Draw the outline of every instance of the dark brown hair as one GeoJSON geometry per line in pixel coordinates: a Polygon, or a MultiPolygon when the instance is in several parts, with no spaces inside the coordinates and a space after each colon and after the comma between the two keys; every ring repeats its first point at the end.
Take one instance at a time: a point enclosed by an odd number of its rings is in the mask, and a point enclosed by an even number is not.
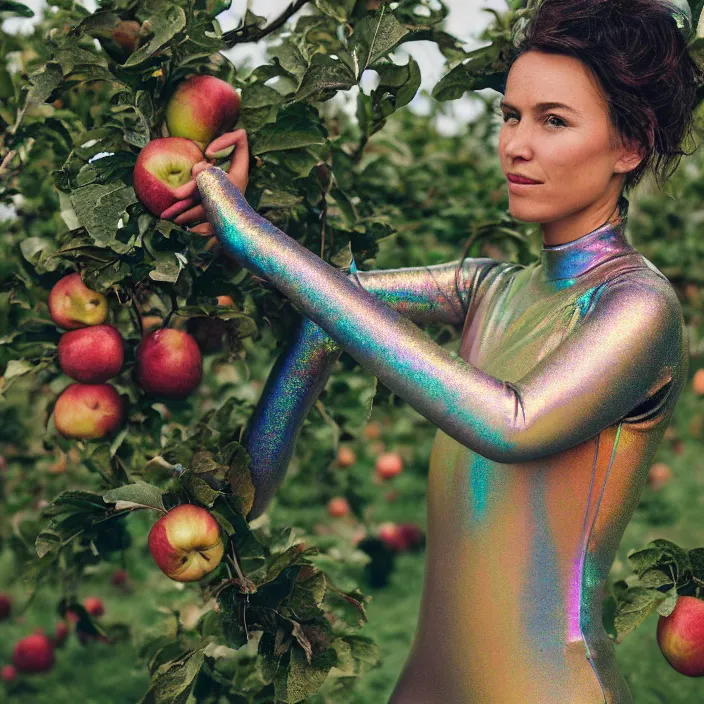
{"type": "MultiPolygon", "coordinates": [[[[580,59],[598,80],[608,104],[613,131],[626,143],[634,143],[644,149],[644,157],[638,167],[625,175],[623,192],[628,192],[638,184],[649,168],[660,187],[674,173],[682,156],[694,153],[681,150],[681,144],[693,137],[693,113],[698,101],[698,90],[704,83],[704,72],[688,51],[688,41],[691,35],[691,24],[681,9],[666,0],[542,0],[521,34],[517,34],[508,62],[509,68],[524,53],[533,50],[570,56],[580,59]]],[[[471,243],[471,237],[465,248],[457,270],[456,282],[458,286],[459,271],[471,243]]]]}

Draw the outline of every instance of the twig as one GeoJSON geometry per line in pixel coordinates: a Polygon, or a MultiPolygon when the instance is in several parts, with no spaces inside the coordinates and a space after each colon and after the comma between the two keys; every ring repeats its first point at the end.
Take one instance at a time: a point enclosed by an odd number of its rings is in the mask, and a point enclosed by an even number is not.
{"type": "Polygon", "coordinates": [[[12,149],[7,153],[3,159],[2,163],[0,165],[0,174],[6,169],[8,162],[12,160],[17,153],[17,149],[12,149]]]}
{"type": "Polygon", "coordinates": [[[299,10],[311,0],[296,0],[296,2],[291,4],[278,18],[265,27],[250,34],[248,32],[250,25],[245,25],[239,28],[225,32],[222,36],[223,41],[228,49],[237,44],[255,42],[272,33],[282,26],[299,10]]]}

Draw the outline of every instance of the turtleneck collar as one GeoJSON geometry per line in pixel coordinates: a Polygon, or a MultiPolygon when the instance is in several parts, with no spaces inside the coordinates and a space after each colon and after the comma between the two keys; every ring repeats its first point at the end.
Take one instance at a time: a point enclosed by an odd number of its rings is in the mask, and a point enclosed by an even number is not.
{"type": "Polygon", "coordinates": [[[594,230],[568,243],[550,246],[543,245],[541,257],[542,280],[549,281],[560,279],[573,279],[583,274],[604,261],[623,254],[635,251],[625,238],[626,221],[629,203],[625,197],[621,196],[619,203],[620,222],[614,224],[608,222],[594,230]]]}

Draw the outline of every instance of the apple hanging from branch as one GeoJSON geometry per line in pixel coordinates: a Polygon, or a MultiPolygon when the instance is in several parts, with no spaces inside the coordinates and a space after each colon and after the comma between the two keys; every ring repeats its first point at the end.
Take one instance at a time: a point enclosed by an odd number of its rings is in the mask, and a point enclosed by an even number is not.
{"type": "Polygon", "coordinates": [[[88,288],[83,282],[79,273],[74,273],[60,279],[51,289],[48,299],[49,310],[52,320],[60,327],[67,329],[74,329],[103,324],[107,315],[107,300],[103,295],[88,288]]]}
{"type": "Polygon", "coordinates": [[[152,526],[148,537],[149,550],[155,562],[162,572],[175,581],[184,582],[197,581],[214,570],[220,563],[224,554],[224,546],[217,521],[206,509],[192,504],[182,504],[170,510],[152,526]]]}
{"type": "Polygon", "coordinates": [[[234,126],[239,116],[241,99],[236,90],[227,82],[210,75],[194,75],[182,82],[171,97],[166,108],[166,123],[170,135],[174,137],[183,137],[194,141],[202,149],[216,137],[234,126]]]}
{"type": "Polygon", "coordinates": [[[125,416],[124,401],[115,388],[108,384],[87,384],[75,383],[67,387],[58,398],[54,410],[54,423],[58,432],[65,437],[79,439],[101,438],[115,431],[122,426],[125,416]]]}
{"type": "Polygon", "coordinates": [[[64,373],[77,381],[88,384],[97,384],[102,383],[115,376],[121,371],[124,359],[124,341],[118,330],[110,325],[97,325],[89,328],[74,330],[64,333],[58,344],[58,358],[60,367],[64,373]]]}

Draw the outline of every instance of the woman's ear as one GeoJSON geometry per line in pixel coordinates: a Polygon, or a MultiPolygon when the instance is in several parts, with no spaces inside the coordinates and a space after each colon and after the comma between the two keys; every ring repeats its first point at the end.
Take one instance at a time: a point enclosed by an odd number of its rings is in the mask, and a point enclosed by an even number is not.
{"type": "Polygon", "coordinates": [[[614,166],[614,173],[627,173],[636,169],[646,156],[646,148],[632,140],[627,142],[623,141],[623,146],[621,150],[621,156],[614,166]]]}

